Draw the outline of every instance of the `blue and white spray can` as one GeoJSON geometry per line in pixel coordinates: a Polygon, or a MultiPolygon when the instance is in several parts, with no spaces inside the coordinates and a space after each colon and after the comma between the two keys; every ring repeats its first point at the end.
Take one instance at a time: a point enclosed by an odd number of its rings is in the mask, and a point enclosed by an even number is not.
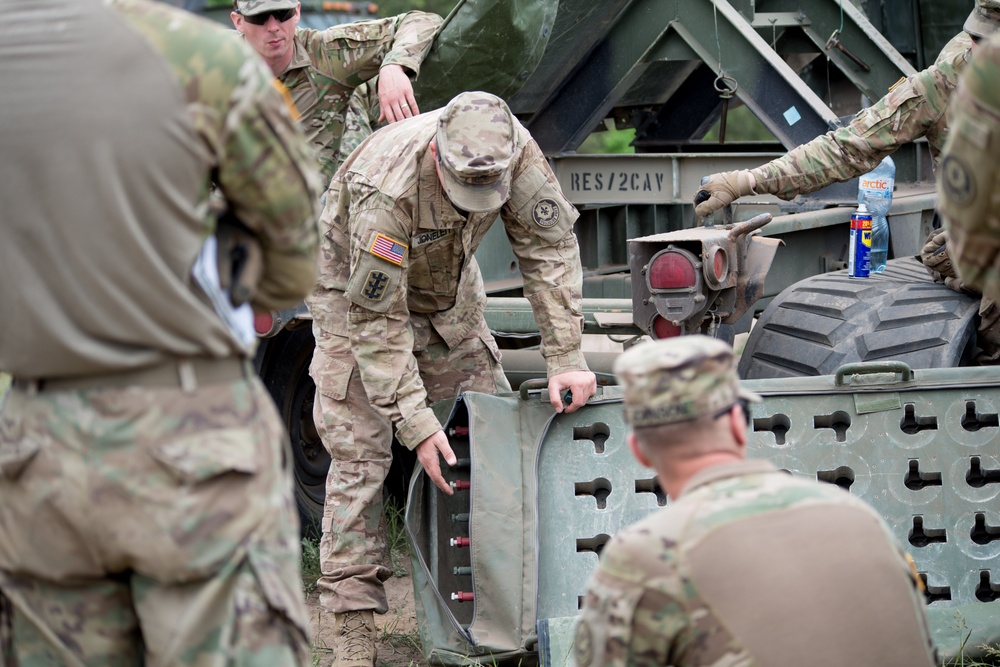
{"type": "Polygon", "coordinates": [[[852,215],[850,226],[850,236],[848,270],[850,278],[867,278],[870,274],[871,265],[872,233],[872,216],[863,202],[852,215]]]}

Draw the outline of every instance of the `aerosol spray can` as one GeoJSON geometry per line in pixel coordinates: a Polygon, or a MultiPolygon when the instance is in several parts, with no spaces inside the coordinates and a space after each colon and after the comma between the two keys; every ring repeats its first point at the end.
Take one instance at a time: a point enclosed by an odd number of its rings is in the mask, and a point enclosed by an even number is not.
{"type": "Polygon", "coordinates": [[[868,211],[864,203],[861,203],[851,217],[848,271],[851,278],[868,278],[870,273],[870,259],[872,243],[872,216],[868,211]]]}

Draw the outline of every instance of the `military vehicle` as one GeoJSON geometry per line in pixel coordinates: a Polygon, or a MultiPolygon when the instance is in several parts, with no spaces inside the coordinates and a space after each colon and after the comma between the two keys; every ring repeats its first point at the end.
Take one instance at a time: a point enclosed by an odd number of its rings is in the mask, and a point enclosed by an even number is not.
{"type": "MultiPolygon", "coordinates": [[[[766,401],[753,409],[751,450],[787,470],[840,485],[875,505],[914,554],[927,594],[934,636],[943,660],[996,640],[1000,573],[991,567],[1000,547],[1000,518],[992,507],[1000,491],[996,450],[1000,373],[991,368],[964,368],[975,350],[976,298],[935,284],[913,257],[932,228],[934,199],[930,156],[921,141],[896,152],[897,186],[890,218],[892,262],[885,274],[862,282],[845,277],[849,217],[856,204],[857,181],[836,185],[785,204],[765,196],[741,201],[731,213],[736,224],[769,212],[773,217],[745,247],[722,247],[732,230],[698,228],[689,202],[704,174],[758,165],[840,124],[899,79],[927,66],[947,40],[958,33],[973,3],[927,3],[749,2],[577,2],[559,1],[543,54],[518,91],[506,96],[549,156],[564,190],[583,213],[577,227],[586,273],[584,289],[590,333],[665,336],[704,331],[727,337],[747,329],[752,311],[760,316],[744,352],[740,371],[751,380],[766,401]],[[754,144],[725,142],[727,113],[738,101],[752,110],[778,141],[754,144]],[[600,127],[634,127],[634,155],[584,155],[573,152],[600,127]],[[773,261],[752,259],[749,250],[769,238],[773,261]],[[718,144],[701,141],[707,129],[721,119],[718,144]],[[631,297],[631,332],[619,300],[631,297]],[[762,290],[759,280],[737,270],[767,273],[762,290]]],[[[417,474],[406,507],[425,656],[436,662],[461,663],[471,658],[562,661],[584,583],[604,542],[620,527],[667,502],[649,472],[637,469],[622,445],[624,428],[614,388],[608,388],[579,414],[556,416],[530,389],[515,397],[468,396],[440,409],[469,453],[467,468],[448,471],[465,494],[441,497],[417,474]],[[496,423],[521,424],[516,441],[489,426],[496,423]],[[489,540],[490,549],[468,548],[478,540],[489,540]]],[[[493,330],[521,336],[533,331],[526,309],[496,298],[488,316],[493,330]]],[[[493,284],[497,295],[516,278],[514,265],[492,248],[493,284]]]]}
{"type": "MultiPolygon", "coordinates": [[[[892,83],[933,61],[938,50],[959,31],[973,3],[865,2],[865,10],[836,0],[727,2],[545,0],[526,4],[497,0],[464,0],[449,15],[415,86],[423,109],[440,106],[462,89],[485,89],[505,97],[549,157],[565,193],[582,212],[577,231],[585,270],[584,289],[587,332],[629,340],[635,336],[708,331],[727,338],[748,330],[753,317],[793,282],[846,267],[849,216],[856,196],[857,181],[836,185],[787,203],[768,196],[745,198],[732,208],[737,222],[768,212],[775,217],[759,235],[781,241],[757,302],[738,319],[722,313],[736,290],[714,290],[710,273],[671,296],[671,306],[688,314],[684,320],[653,316],[665,295],[652,296],[645,280],[635,280],[627,240],[697,227],[690,201],[702,176],[719,171],[756,166],[837,125],[866,101],[879,98],[892,83]],[[634,155],[590,155],[575,152],[589,135],[609,128],[634,128],[634,155]],[[763,142],[724,141],[730,108],[734,114],[751,110],[776,139],[763,142]],[[702,140],[714,124],[721,125],[719,142],[702,140]],[[503,48],[489,48],[499,38],[503,48]]],[[[758,333],[744,355],[745,377],[833,373],[839,363],[901,356],[914,367],[949,366],[968,358],[974,336],[975,299],[932,284],[913,263],[867,282],[880,299],[841,295],[835,302],[821,296],[828,290],[819,283],[816,300],[782,298],[778,315],[764,314],[758,333]],[[872,336],[864,354],[855,352],[867,326],[883,334],[872,336]],[[803,331],[794,327],[827,317],[827,325],[803,331]],[[934,326],[920,325],[932,309],[934,326]],[[854,329],[829,322],[858,322],[854,329]],[[864,309],[871,324],[855,312],[864,309]]],[[[314,524],[321,510],[328,459],[312,423],[313,384],[307,373],[313,345],[307,312],[303,309],[259,315],[256,326],[263,337],[256,362],[291,431],[299,504],[307,524],[314,524]]],[[[532,348],[538,330],[520,293],[516,261],[498,224],[476,254],[491,298],[486,317],[506,352],[504,361],[514,384],[543,372],[540,356],[532,348]]],[[[932,225],[934,195],[929,155],[919,142],[896,153],[897,187],[890,216],[892,257],[915,256],[932,225]]],[[[670,255],[700,262],[701,242],[688,239],[685,252],[670,255]]],[[[405,486],[410,459],[400,452],[404,465],[393,472],[396,486],[405,486]]],[[[608,355],[593,355],[595,369],[608,371],[608,355]]],[[[672,241],[649,239],[649,249],[672,241]]]]}
{"type": "MultiPolygon", "coordinates": [[[[965,367],[975,350],[976,298],[933,284],[914,256],[932,227],[935,200],[930,157],[922,141],[894,153],[897,186],[890,215],[890,266],[884,275],[861,281],[846,278],[848,220],[856,202],[857,181],[836,185],[787,203],[766,196],[741,199],[721,226],[700,228],[689,203],[703,175],[759,165],[840,124],[896,81],[932,63],[938,51],[960,28],[974,3],[890,0],[855,3],[832,0],[573,0],[464,0],[449,14],[415,86],[422,108],[438,107],[462,89],[484,89],[504,96],[547,154],[566,194],[582,212],[576,229],[583,259],[586,331],[630,344],[641,336],[662,337],[700,331],[731,339],[759,318],[744,352],[740,371],[766,399],[753,410],[753,450],[791,472],[837,483],[878,507],[912,550],[926,585],[936,640],[947,658],[995,637],[1000,574],[993,565],[1000,550],[1000,463],[996,456],[1000,371],[965,367]],[[633,155],[590,155],[576,152],[595,131],[634,128],[633,155]],[[775,139],[748,143],[727,137],[727,120],[749,108],[775,139]],[[763,214],[773,217],[757,232],[740,225],[763,214]],[[716,125],[716,141],[702,139],[716,125]]],[[[460,663],[475,658],[560,661],[582,586],[609,534],[667,501],[648,472],[638,470],[621,447],[623,426],[614,386],[572,416],[555,417],[526,381],[544,372],[536,349],[537,327],[520,292],[518,269],[498,224],[476,254],[491,296],[486,318],[505,350],[505,366],[520,394],[508,397],[469,396],[438,407],[470,454],[466,468],[451,472],[469,493],[445,500],[415,475],[407,508],[425,652],[434,661],[460,663]],[[450,541],[488,535],[499,527],[482,523],[481,507],[513,509],[521,532],[503,526],[497,533],[522,539],[495,541],[498,556],[463,560],[450,541]],[[487,427],[504,413],[522,426],[517,443],[487,427]],[[563,449],[575,442],[591,449],[563,469],[563,449]],[[476,484],[485,472],[504,471],[494,484],[476,484]]],[[[312,424],[313,385],[307,373],[313,345],[306,311],[261,314],[258,368],[290,428],[299,506],[308,526],[321,511],[328,458],[312,424]]],[[[611,384],[607,355],[588,355],[603,382],[611,384]]],[[[398,456],[397,484],[409,479],[405,456],[398,456]]]]}

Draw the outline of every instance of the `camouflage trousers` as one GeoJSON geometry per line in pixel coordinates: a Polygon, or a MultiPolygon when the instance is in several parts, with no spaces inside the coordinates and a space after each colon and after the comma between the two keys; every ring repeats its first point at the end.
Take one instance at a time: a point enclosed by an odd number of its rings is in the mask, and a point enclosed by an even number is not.
{"type": "Polygon", "coordinates": [[[135,387],[29,393],[12,388],[0,410],[0,593],[0,646],[6,646],[0,665],[134,666],[309,665],[308,624],[299,571],[299,527],[284,450],[287,437],[266,389],[254,377],[200,387],[186,394],[177,389],[135,387]]]}
{"type": "MultiPolygon", "coordinates": [[[[919,259],[928,269],[935,282],[943,284],[956,291],[962,291],[979,295],[977,290],[967,287],[958,276],[948,250],[948,232],[944,229],[938,229],[931,232],[922,249],[919,259]]],[[[992,365],[1000,361],[1000,308],[995,300],[985,296],[981,296],[979,311],[980,318],[977,331],[977,343],[980,350],[975,360],[979,365],[992,365]]]]}
{"type": "MultiPolygon", "coordinates": [[[[321,607],[333,613],[371,609],[384,614],[388,607],[383,582],[393,574],[389,565],[383,507],[383,484],[392,462],[392,424],[372,406],[366,394],[348,338],[327,332],[314,323],[316,346],[310,372],[317,386],[314,414],[315,425],[332,460],[327,479],[320,549],[321,575],[319,582],[321,607]]],[[[430,403],[468,391],[493,393],[511,390],[501,368],[499,351],[484,322],[470,336],[450,350],[423,315],[410,314],[415,337],[414,355],[430,403]]]]}

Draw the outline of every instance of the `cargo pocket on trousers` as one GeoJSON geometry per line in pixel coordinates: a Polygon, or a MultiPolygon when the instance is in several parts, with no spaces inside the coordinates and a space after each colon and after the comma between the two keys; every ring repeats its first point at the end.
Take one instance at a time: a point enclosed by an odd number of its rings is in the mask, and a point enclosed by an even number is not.
{"type": "Polygon", "coordinates": [[[319,370],[319,392],[324,396],[336,401],[342,401],[346,398],[350,379],[354,364],[349,364],[334,358],[327,357],[324,361],[325,367],[319,370]]]}
{"type": "Polygon", "coordinates": [[[242,428],[227,428],[210,430],[159,444],[152,448],[152,457],[181,484],[196,484],[227,473],[254,474],[258,471],[257,450],[257,439],[252,431],[242,428]]]}

